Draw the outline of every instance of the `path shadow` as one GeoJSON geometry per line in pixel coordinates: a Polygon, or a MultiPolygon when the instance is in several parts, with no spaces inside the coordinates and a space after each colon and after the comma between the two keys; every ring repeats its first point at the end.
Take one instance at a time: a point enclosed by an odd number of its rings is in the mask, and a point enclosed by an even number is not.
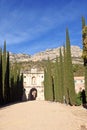
{"type": "Polygon", "coordinates": [[[25,88],[23,91],[22,101],[24,101],[22,102],[27,101],[26,90],[25,88]]]}
{"type": "Polygon", "coordinates": [[[81,125],[81,130],[87,130],[87,127],[85,125],[81,125]]]}
{"type": "Polygon", "coordinates": [[[86,110],[87,108],[87,104],[83,104],[83,106],[86,110]]]}
{"type": "Polygon", "coordinates": [[[16,101],[14,102],[13,102],[6,104],[0,106],[0,110],[3,109],[5,109],[13,105],[18,104],[23,102],[19,101],[16,101]]]}

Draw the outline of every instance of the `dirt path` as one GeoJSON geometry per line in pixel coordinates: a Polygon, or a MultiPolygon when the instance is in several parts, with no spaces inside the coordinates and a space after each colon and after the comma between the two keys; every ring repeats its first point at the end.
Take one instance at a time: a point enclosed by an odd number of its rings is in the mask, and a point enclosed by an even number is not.
{"type": "Polygon", "coordinates": [[[0,130],[81,130],[81,125],[85,125],[87,128],[87,110],[80,106],[81,107],[77,107],[73,106],[74,107],[63,105],[65,104],[54,103],[43,101],[31,101],[29,102],[25,102],[13,105],[0,109],[0,130]]]}

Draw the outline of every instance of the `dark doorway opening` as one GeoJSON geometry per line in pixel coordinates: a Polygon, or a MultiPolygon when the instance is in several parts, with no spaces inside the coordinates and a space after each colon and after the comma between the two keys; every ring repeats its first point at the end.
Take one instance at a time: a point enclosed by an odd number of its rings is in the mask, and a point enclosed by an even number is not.
{"type": "Polygon", "coordinates": [[[36,100],[37,94],[37,89],[35,88],[31,88],[28,95],[28,100],[32,101],[30,100],[36,100]]]}

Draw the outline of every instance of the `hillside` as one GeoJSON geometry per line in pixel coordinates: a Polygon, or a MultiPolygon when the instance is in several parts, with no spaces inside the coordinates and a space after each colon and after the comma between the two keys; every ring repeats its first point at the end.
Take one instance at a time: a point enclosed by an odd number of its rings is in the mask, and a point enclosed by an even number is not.
{"type": "MultiPolygon", "coordinates": [[[[33,55],[22,54],[20,53],[21,54],[16,54],[10,53],[10,61],[12,62],[16,62],[14,61],[19,62],[25,62],[34,61],[38,61],[47,60],[48,58],[48,56],[51,60],[55,60],[56,56],[59,56],[59,49],[61,48],[54,48],[52,49],[48,49],[42,52],[39,52],[33,55]]],[[[81,57],[82,53],[82,49],[78,46],[71,46],[71,51],[72,59],[73,63],[80,64],[82,64],[83,63],[83,59],[81,57]]],[[[62,54],[63,52],[63,46],[62,48],[62,54]]]]}

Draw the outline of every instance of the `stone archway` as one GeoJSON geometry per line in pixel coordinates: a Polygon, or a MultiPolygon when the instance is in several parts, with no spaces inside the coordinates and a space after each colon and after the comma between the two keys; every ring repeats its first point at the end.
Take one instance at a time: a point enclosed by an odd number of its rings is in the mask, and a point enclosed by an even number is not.
{"type": "Polygon", "coordinates": [[[37,89],[35,88],[31,88],[28,95],[28,100],[36,100],[37,94],[37,89]]]}

